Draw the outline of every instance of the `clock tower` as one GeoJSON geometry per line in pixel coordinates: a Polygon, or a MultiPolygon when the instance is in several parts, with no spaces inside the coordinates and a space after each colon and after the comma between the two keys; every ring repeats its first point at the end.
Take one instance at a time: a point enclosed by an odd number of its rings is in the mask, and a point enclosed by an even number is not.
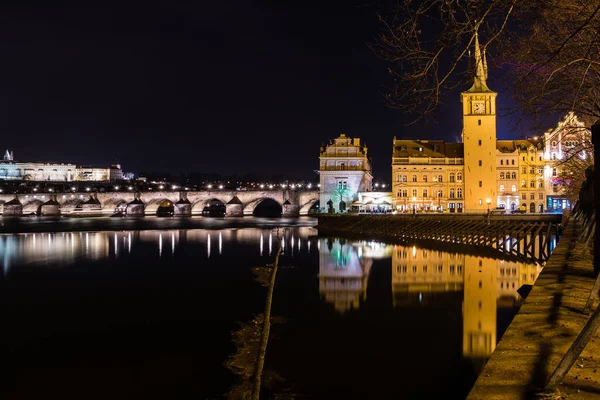
{"type": "Polygon", "coordinates": [[[464,149],[464,196],[465,212],[487,212],[488,208],[493,210],[497,205],[496,143],[496,99],[497,93],[490,90],[486,85],[487,73],[487,66],[485,55],[481,53],[477,32],[475,38],[475,69],[474,82],[471,88],[460,95],[463,106],[463,128],[462,137],[464,149]]]}

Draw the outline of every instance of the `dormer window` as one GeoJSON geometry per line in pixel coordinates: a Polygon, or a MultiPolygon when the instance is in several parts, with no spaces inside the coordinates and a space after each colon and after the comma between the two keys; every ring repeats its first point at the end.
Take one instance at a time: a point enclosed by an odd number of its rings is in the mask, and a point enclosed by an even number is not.
{"type": "Polygon", "coordinates": [[[423,150],[422,146],[421,148],[420,146],[418,149],[419,152],[422,152],[423,150]]]}
{"type": "Polygon", "coordinates": [[[401,151],[406,151],[407,150],[407,146],[406,145],[402,145],[401,147],[401,151]]]}

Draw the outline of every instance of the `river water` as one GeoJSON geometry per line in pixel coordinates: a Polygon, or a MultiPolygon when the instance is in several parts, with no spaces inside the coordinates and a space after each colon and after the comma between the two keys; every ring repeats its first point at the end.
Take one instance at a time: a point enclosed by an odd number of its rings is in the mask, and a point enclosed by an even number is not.
{"type": "MultiPolygon", "coordinates": [[[[0,235],[2,322],[2,398],[147,398],[151,397],[209,399],[222,398],[236,380],[224,364],[235,350],[230,334],[263,310],[266,290],[255,281],[251,268],[271,263],[278,247],[276,220],[246,218],[243,227],[219,226],[219,220],[204,219],[204,228],[174,229],[173,220],[144,222],[155,229],[136,230],[118,225],[118,230],[100,231],[79,221],[62,225],[63,232],[45,232],[36,221],[29,223],[26,233],[0,235]]],[[[282,378],[274,386],[305,399],[464,398],[521,303],[517,290],[523,284],[532,284],[541,270],[540,266],[366,240],[360,241],[318,236],[313,219],[287,220],[279,230],[284,244],[274,297],[273,315],[285,318],[272,329],[265,368],[282,378]]]]}

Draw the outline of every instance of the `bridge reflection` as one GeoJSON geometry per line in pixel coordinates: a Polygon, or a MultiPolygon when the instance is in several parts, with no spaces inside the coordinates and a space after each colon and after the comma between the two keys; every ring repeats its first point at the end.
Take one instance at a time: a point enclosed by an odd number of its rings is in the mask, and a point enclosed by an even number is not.
{"type": "Polygon", "coordinates": [[[516,307],[523,301],[517,291],[523,284],[533,284],[542,268],[538,265],[423,249],[412,246],[389,245],[371,241],[347,241],[343,239],[319,238],[320,275],[320,292],[323,298],[334,306],[340,313],[359,308],[361,303],[366,300],[369,277],[374,259],[391,259],[391,287],[394,308],[405,308],[446,306],[448,302],[460,302],[463,322],[463,355],[473,359],[485,360],[492,354],[497,342],[497,314],[499,309],[516,307]]]}

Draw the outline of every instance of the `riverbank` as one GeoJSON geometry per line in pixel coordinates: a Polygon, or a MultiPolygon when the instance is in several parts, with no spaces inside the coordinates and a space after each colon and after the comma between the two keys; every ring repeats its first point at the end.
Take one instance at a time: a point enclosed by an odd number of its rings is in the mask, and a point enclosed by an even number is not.
{"type": "Polygon", "coordinates": [[[496,349],[487,363],[469,395],[468,400],[499,400],[537,398],[557,399],[600,399],[600,339],[596,338],[592,339],[565,378],[564,383],[558,387],[556,392],[546,396],[536,397],[536,393],[542,388],[590,316],[581,313],[594,283],[593,272],[593,258],[589,249],[578,243],[582,227],[573,220],[567,227],[557,247],[554,251],[520,310],[504,334],[496,349]]]}
{"type": "Polygon", "coordinates": [[[185,218],[171,217],[167,218],[151,217],[136,218],[108,217],[73,218],[65,217],[40,217],[10,218],[2,217],[0,221],[0,234],[44,232],[74,232],[97,231],[146,230],[210,229],[266,228],[287,227],[314,227],[318,221],[313,217],[284,218],[236,217],[219,218],[215,217],[193,217],[185,218]]]}

